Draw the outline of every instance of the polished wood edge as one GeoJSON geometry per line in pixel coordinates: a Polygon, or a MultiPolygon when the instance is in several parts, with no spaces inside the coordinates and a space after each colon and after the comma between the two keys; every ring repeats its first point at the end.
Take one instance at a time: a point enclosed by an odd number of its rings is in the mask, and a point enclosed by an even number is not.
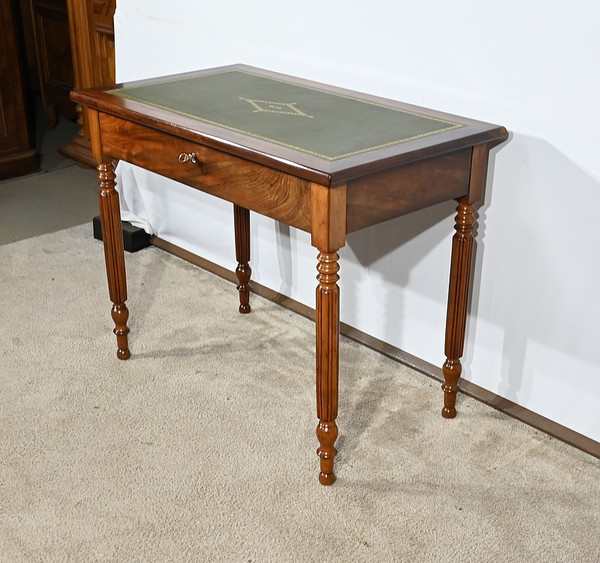
{"type": "MultiPolygon", "coordinates": [[[[509,400],[499,396],[471,382],[461,379],[459,391],[477,400],[550,436],[568,444],[596,458],[600,458],[600,443],[538,414],[509,400]]],[[[342,322],[339,329],[342,335],[440,382],[444,381],[442,369],[342,322]]],[[[197,266],[234,284],[238,283],[235,273],[227,269],[158,237],[153,237],[151,244],[197,266]]],[[[291,298],[281,294],[256,282],[252,282],[252,292],[293,312],[314,321],[315,317],[315,310],[291,298]]]]}
{"type": "MultiPolygon", "coordinates": [[[[265,141],[257,142],[262,148],[254,148],[248,145],[248,136],[229,131],[237,140],[223,138],[222,133],[223,129],[210,124],[205,124],[205,130],[201,132],[195,130],[196,120],[189,117],[181,116],[178,124],[164,120],[164,111],[129,100],[121,100],[129,107],[126,116],[109,104],[97,104],[89,100],[81,103],[90,116],[92,111],[105,114],[184,139],[230,155],[245,159],[294,176],[325,185],[330,185],[333,177],[328,172],[324,172],[310,164],[304,164],[296,159],[271,155],[272,150],[266,151],[264,145],[268,145],[272,149],[274,145],[265,141]]],[[[72,90],[71,95],[72,99],[78,99],[78,91],[72,90]]],[[[279,147],[284,152],[292,152],[297,155],[295,151],[279,147]]],[[[311,156],[308,160],[315,159],[311,156]]]]}
{"type": "MultiPolygon", "coordinates": [[[[303,87],[320,90],[325,92],[390,106],[407,111],[411,111],[444,120],[455,121],[467,126],[482,126],[486,129],[492,127],[503,131],[506,135],[506,130],[502,127],[463,116],[449,113],[357,90],[342,87],[322,82],[239,63],[228,65],[148,78],[139,80],[118,83],[91,88],[85,88],[91,92],[101,93],[116,89],[137,87],[159,83],[192,78],[209,74],[233,71],[241,71],[271,79],[279,80],[303,87]]],[[[82,95],[82,90],[78,89],[72,93],[76,98],[82,95]]],[[[501,132],[500,137],[504,136],[501,132]]]]}
{"type": "Polygon", "coordinates": [[[125,114],[127,120],[187,139],[230,154],[325,185],[336,185],[365,175],[481,144],[494,146],[505,141],[509,134],[504,127],[477,123],[469,128],[470,133],[465,136],[462,128],[397,144],[352,156],[331,161],[265,141],[261,141],[247,135],[205,123],[201,132],[197,128],[198,120],[185,116],[177,116],[177,124],[168,118],[168,112],[133,100],[122,99],[97,89],[71,92],[71,98],[89,110],[94,110],[123,118],[125,114]],[[430,144],[435,136],[435,145],[430,144]],[[95,96],[89,93],[97,92],[95,96]]]}
{"type": "Polygon", "coordinates": [[[88,89],[76,89],[71,92],[71,99],[86,107],[121,117],[126,115],[128,120],[188,139],[230,154],[244,158],[324,185],[333,186],[364,175],[476,145],[485,144],[491,146],[504,142],[508,137],[508,131],[504,127],[394,100],[240,64],[226,66],[88,89]],[[110,94],[112,90],[186,78],[231,70],[239,70],[344,96],[357,97],[361,100],[384,104],[405,111],[412,111],[431,117],[460,123],[463,127],[434,135],[430,135],[331,161],[284,146],[204,122],[200,132],[196,118],[179,115],[175,120],[172,112],[137,101],[110,94]]]}

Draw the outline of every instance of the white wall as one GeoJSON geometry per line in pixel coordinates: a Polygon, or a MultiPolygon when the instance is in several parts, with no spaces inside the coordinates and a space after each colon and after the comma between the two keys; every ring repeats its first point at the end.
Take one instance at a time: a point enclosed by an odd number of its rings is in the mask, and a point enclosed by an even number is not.
{"type": "MultiPolygon", "coordinates": [[[[600,209],[599,107],[600,81],[600,42],[597,38],[600,4],[594,0],[508,0],[492,3],[475,0],[374,0],[368,3],[333,0],[308,0],[294,4],[271,0],[203,2],[180,0],[119,0],[115,20],[118,81],[124,81],[240,62],[505,125],[511,133],[510,141],[494,151],[487,194],[480,211],[473,300],[468,325],[464,378],[600,442],[600,291],[600,230],[597,217],[600,209]]],[[[342,253],[342,320],[438,366],[443,362],[443,336],[453,205],[443,204],[350,236],[342,253]]],[[[137,172],[127,172],[124,184],[125,204],[162,237],[229,268],[235,268],[231,206],[183,187],[137,172]]],[[[255,280],[314,307],[315,255],[307,234],[252,215],[252,266],[255,280]]]]}

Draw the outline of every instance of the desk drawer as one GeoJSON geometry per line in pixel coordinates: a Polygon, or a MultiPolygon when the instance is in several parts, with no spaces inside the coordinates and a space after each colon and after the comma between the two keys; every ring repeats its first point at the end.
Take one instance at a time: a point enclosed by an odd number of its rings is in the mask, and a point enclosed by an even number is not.
{"type": "Polygon", "coordinates": [[[272,169],[142,125],[101,113],[102,149],[104,154],[123,160],[262,214],[284,222],[306,231],[310,231],[310,182],[272,169]],[[195,163],[183,155],[195,155],[195,163]]]}

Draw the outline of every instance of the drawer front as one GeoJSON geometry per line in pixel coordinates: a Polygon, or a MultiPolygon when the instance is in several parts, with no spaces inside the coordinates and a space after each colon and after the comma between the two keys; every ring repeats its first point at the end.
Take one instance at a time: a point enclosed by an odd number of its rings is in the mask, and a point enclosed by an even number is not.
{"type": "Polygon", "coordinates": [[[106,155],[126,161],[249,209],[309,232],[311,223],[309,182],[272,169],[157,130],[106,114],[100,114],[102,150],[106,155]]]}

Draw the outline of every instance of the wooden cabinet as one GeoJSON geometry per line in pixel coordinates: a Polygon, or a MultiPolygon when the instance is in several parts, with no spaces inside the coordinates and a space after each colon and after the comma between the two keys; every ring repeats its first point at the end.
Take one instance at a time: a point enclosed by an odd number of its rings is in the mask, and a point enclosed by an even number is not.
{"type": "Polygon", "coordinates": [[[27,110],[28,106],[27,99],[25,95],[25,83],[22,64],[23,60],[23,51],[21,41],[21,30],[19,14],[17,4],[12,0],[0,0],[0,179],[32,172],[38,169],[38,156],[33,146],[33,138],[27,110]]]}
{"type": "Polygon", "coordinates": [[[30,7],[37,62],[40,92],[48,127],[53,128],[57,121],[57,114],[63,115],[69,119],[75,120],[77,116],[74,103],[69,99],[69,95],[74,85],[73,68],[67,6],[66,0],[30,0],[30,7]]]}
{"type": "MultiPolygon", "coordinates": [[[[115,82],[115,65],[114,32],[113,18],[116,6],[115,0],[67,0],[73,58],[74,82],[77,89],[87,88],[111,84],[115,82]]],[[[69,144],[60,148],[60,152],[84,165],[95,167],[97,163],[92,157],[88,122],[86,112],[77,106],[78,122],[81,126],[81,130],[69,144]]]]}

